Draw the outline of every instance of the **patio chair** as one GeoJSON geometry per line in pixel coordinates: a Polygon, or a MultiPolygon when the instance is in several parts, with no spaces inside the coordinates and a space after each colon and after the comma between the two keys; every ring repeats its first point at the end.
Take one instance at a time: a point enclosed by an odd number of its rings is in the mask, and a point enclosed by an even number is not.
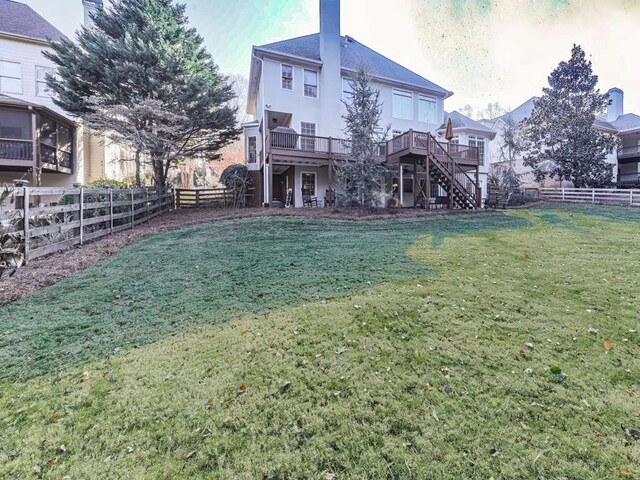
{"type": "Polygon", "coordinates": [[[302,189],[302,193],[303,207],[318,207],[318,201],[317,196],[312,196],[310,190],[311,189],[307,186],[303,186],[302,189]]]}

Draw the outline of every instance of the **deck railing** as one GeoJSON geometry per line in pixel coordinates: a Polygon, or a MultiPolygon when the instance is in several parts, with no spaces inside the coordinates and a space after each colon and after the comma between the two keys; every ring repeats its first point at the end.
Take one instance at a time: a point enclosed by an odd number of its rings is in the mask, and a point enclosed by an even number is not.
{"type": "Polygon", "coordinates": [[[15,160],[23,160],[29,162],[33,162],[33,144],[32,140],[4,139],[0,139],[0,159],[15,160]]]}
{"type": "Polygon", "coordinates": [[[311,156],[315,156],[328,159],[331,156],[345,156],[349,155],[351,148],[351,144],[349,140],[336,138],[306,135],[294,133],[282,132],[275,132],[271,131],[268,135],[267,140],[267,144],[270,151],[277,150],[285,150],[293,152],[298,152],[307,153],[311,156]]]}
{"type": "Polygon", "coordinates": [[[640,157],[640,145],[635,146],[627,147],[622,147],[617,150],[617,157],[619,158],[640,157]]]}

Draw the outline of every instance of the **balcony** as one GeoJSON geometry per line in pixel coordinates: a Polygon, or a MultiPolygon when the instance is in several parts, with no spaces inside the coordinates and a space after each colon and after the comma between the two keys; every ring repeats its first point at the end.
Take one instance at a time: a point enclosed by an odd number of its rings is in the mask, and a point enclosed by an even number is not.
{"type": "Polygon", "coordinates": [[[440,160],[444,160],[448,156],[452,158],[456,163],[463,167],[472,167],[476,168],[479,164],[479,149],[475,147],[451,143],[449,144],[438,142],[428,133],[418,132],[410,130],[388,141],[386,150],[387,152],[386,161],[391,164],[415,160],[423,158],[431,154],[440,160]]]}
{"type": "Polygon", "coordinates": [[[35,161],[33,153],[33,140],[6,139],[2,138],[0,141],[0,166],[15,167],[31,167],[34,165],[35,161]]]}
{"type": "Polygon", "coordinates": [[[627,158],[640,157],[640,145],[636,145],[638,146],[625,147],[619,148],[617,151],[617,156],[619,160],[627,158]]]}
{"type": "Polygon", "coordinates": [[[270,131],[267,136],[267,155],[271,157],[274,163],[280,164],[297,165],[307,165],[324,166],[329,164],[330,160],[346,160],[350,150],[350,141],[336,138],[304,135],[294,133],[270,131]]]}

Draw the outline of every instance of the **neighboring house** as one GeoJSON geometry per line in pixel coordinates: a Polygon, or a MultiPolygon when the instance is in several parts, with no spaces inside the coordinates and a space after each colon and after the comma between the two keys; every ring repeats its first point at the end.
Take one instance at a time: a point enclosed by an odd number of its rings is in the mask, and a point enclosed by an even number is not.
{"type": "MultiPolygon", "coordinates": [[[[52,94],[46,86],[46,75],[55,75],[56,65],[43,56],[43,51],[51,51],[51,42],[59,42],[66,37],[45,19],[25,4],[11,0],[0,0],[0,185],[21,178],[29,181],[31,185],[52,186],[69,186],[77,182],[82,183],[103,177],[118,178],[128,174],[128,163],[116,161],[127,156],[125,151],[116,146],[104,145],[100,138],[88,134],[76,120],[53,103],[52,94]]],[[[83,4],[86,24],[90,24],[89,14],[102,6],[102,0],[77,0],[83,4]]]]}
{"type": "MultiPolygon", "coordinates": [[[[496,132],[480,122],[472,119],[456,111],[449,114],[445,113],[447,120],[441,125],[437,131],[442,137],[445,133],[448,119],[451,119],[454,136],[450,142],[450,144],[466,145],[478,148],[480,171],[479,173],[483,198],[486,197],[488,169],[491,162],[490,151],[489,146],[496,136],[496,132]]],[[[450,146],[450,150],[456,147],[450,146]]]]}
{"type": "Polygon", "coordinates": [[[442,187],[456,197],[456,205],[463,206],[472,196],[475,200],[479,173],[477,148],[470,148],[459,157],[455,165],[456,180],[451,189],[451,182],[438,159],[445,161],[446,153],[434,139],[437,129],[444,122],[443,103],[452,93],[367,47],[351,37],[340,35],[340,0],[320,0],[320,33],[253,47],[252,52],[247,111],[255,119],[244,124],[245,161],[253,176],[258,198],[263,205],[286,201],[288,189],[293,192],[293,206],[303,206],[303,197],[316,197],[320,206],[333,188],[333,165],[348,158],[349,144],[343,138],[345,106],[351,95],[350,75],[362,65],[366,68],[383,104],[381,126],[390,126],[394,139],[381,146],[381,161],[399,167],[394,183],[398,185],[398,195],[403,206],[425,205],[442,187]],[[427,177],[433,188],[426,188],[427,177]]]}
{"type": "MultiPolygon", "coordinates": [[[[613,180],[623,186],[640,185],[640,116],[630,113],[624,115],[623,106],[624,93],[618,88],[613,88],[608,91],[611,101],[605,116],[597,117],[594,123],[595,128],[617,135],[620,139],[621,147],[607,156],[606,161],[613,166],[613,180]]],[[[497,164],[504,163],[500,155],[500,146],[507,119],[510,117],[518,125],[531,114],[534,104],[538,97],[532,97],[517,108],[495,119],[482,122],[497,132],[496,138],[489,146],[491,164],[497,164]]],[[[524,165],[522,157],[516,159],[515,171],[519,174],[524,187],[540,186],[536,183],[532,168],[524,165]]],[[[571,182],[561,182],[556,179],[546,179],[543,186],[572,186],[571,182]]]]}

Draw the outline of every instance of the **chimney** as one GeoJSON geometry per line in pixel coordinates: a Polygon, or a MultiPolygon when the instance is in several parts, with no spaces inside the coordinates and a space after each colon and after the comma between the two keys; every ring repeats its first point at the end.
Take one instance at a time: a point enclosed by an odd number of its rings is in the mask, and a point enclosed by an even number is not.
{"type": "Polygon", "coordinates": [[[342,43],[340,33],[340,0],[319,0],[320,26],[320,56],[322,64],[320,87],[320,93],[335,102],[335,108],[324,108],[322,124],[318,126],[321,131],[318,135],[331,136],[340,136],[342,132],[339,123],[335,121],[337,111],[341,108],[342,83],[341,76],[341,53],[342,43]]]}
{"type": "Polygon", "coordinates": [[[610,122],[614,121],[620,116],[624,114],[623,107],[623,99],[624,95],[622,90],[618,88],[611,88],[608,92],[610,99],[610,103],[607,108],[607,121],[610,122]]]}
{"type": "Polygon", "coordinates": [[[93,21],[91,17],[97,10],[101,10],[103,5],[102,0],[82,0],[84,11],[84,26],[89,29],[93,26],[93,21]]]}

